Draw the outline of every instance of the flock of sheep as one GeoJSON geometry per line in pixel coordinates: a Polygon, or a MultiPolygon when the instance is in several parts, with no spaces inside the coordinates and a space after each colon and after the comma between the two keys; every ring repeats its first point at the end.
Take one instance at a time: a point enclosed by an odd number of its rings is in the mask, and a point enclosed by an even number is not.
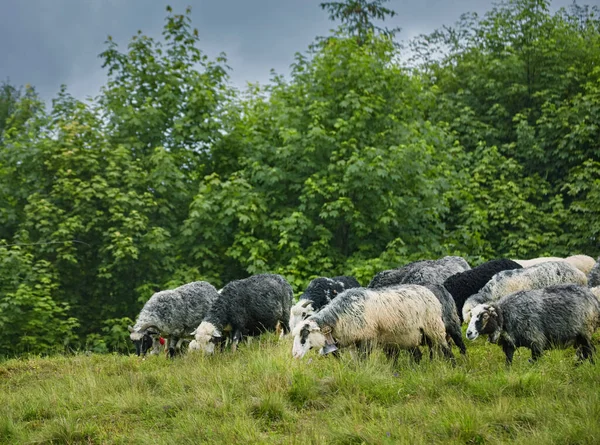
{"type": "Polygon", "coordinates": [[[486,334],[490,342],[500,345],[510,366],[516,347],[526,347],[531,350],[532,360],[537,360],[545,349],[574,346],[579,360],[593,360],[594,348],[591,339],[600,322],[600,262],[584,254],[565,258],[547,257],[530,260],[495,259],[473,268],[461,257],[449,256],[436,260],[423,260],[377,274],[365,288],[354,277],[314,278],[294,306],[292,287],[281,275],[262,274],[231,282],[219,291],[207,282],[199,281],[154,294],[143,307],[134,326],[128,328],[138,356],[162,350],[162,338],[167,338],[168,355],[173,357],[187,338],[193,336],[188,349],[213,353],[229,344],[233,351],[245,336],[253,336],[265,331],[279,331],[282,337],[290,332],[293,338],[292,356],[300,359],[313,347],[322,353],[337,355],[339,349],[354,346],[367,355],[374,347],[381,347],[388,357],[396,361],[400,350],[408,350],[417,363],[422,357],[421,346],[428,346],[430,355],[439,354],[450,360],[454,360],[449,340],[465,355],[466,349],[462,336],[461,323],[467,323],[466,337],[471,340],[486,334]]]}

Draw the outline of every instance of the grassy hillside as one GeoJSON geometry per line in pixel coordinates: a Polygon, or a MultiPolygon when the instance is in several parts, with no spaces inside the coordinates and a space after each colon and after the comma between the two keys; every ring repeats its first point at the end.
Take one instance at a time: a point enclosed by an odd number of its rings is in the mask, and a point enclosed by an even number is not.
{"type": "Polygon", "coordinates": [[[381,443],[534,443],[538,444],[597,443],[600,439],[600,367],[587,363],[576,368],[573,349],[549,352],[537,365],[528,364],[529,352],[520,348],[511,371],[505,370],[502,350],[479,339],[470,345],[468,359],[459,358],[456,368],[437,360],[412,365],[406,353],[395,368],[379,353],[366,360],[354,360],[347,351],[340,360],[318,357],[315,352],[302,361],[291,360],[291,338],[279,343],[274,335],[268,335],[240,349],[238,353],[207,357],[197,354],[184,356],[172,361],[156,356],[143,360],[135,356],[91,355],[13,360],[0,363],[0,443],[196,444],[201,443],[334,443],[338,444],[381,443]]]}

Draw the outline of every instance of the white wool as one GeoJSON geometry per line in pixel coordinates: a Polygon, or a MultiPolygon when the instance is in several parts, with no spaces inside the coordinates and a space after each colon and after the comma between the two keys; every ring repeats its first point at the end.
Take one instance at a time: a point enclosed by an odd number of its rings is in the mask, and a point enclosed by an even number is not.
{"type": "Polygon", "coordinates": [[[564,258],[556,257],[541,257],[537,258],[525,260],[515,259],[513,261],[517,262],[519,264],[524,268],[533,266],[542,263],[552,261],[564,261],[564,258]]]}
{"type": "Polygon", "coordinates": [[[574,255],[566,258],[565,257],[565,261],[571,264],[580,270],[585,274],[588,275],[591,270],[595,265],[595,261],[592,257],[585,255],[574,255]]]}
{"type": "Polygon", "coordinates": [[[210,341],[217,330],[213,324],[209,322],[203,321],[197,328],[195,331],[195,341],[199,350],[203,350],[206,354],[212,354],[214,351],[214,343],[211,343],[210,341]]]}
{"type": "Polygon", "coordinates": [[[573,255],[565,258],[555,257],[542,257],[526,260],[512,260],[520,264],[524,268],[530,267],[539,264],[552,261],[563,261],[568,263],[572,265],[587,275],[591,270],[595,264],[595,260],[591,257],[587,255],[573,255]]]}
{"type": "Polygon", "coordinates": [[[363,314],[361,318],[351,313],[342,314],[335,328],[335,335],[342,345],[351,344],[357,340],[375,340],[396,345],[401,348],[409,348],[420,344],[423,330],[441,344],[445,344],[445,328],[441,317],[442,311],[441,304],[432,292],[423,286],[413,285],[402,286],[366,291],[372,294],[364,303],[363,314]]]}
{"type": "MultiPolygon", "coordinates": [[[[423,333],[437,346],[447,347],[445,327],[442,318],[442,308],[440,302],[429,289],[418,285],[400,285],[398,286],[376,289],[365,289],[366,299],[353,299],[351,295],[345,300],[343,294],[337,297],[336,302],[329,305],[313,317],[323,320],[335,313],[337,320],[332,329],[332,334],[340,346],[349,346],[361,341],[375,341],[381,345],[390,345],[404,350],[421,345],[423,333]]],[[[314,320],[308,319],[295,327],[292,333],[294,340],[293,355],[300,358],[311,348],[321,348],[325,343],[325,337],[314,320]],[[310,329],[305,344],[301,344],[300,333],[305,326],[310,329]]]]}

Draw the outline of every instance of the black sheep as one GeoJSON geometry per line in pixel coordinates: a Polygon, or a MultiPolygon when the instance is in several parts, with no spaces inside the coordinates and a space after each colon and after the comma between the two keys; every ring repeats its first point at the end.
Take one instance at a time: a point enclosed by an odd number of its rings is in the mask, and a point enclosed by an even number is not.
{"type": "Polygon", "coordinates": [[[289,332],[289,317],[293,294],[291,286],[281,275],[271,274],[260,274],[244,279],[230,282],[223,288],[207,314],[194,332],[196,342],[193,349],[201,349],[208,353],[213,353],[215,344],[222,344],[226,339],[224,333],[228,333],[232,341],[233,350],[245,335],[257,335],[265,331],[273,331],[280,327],[284,333],[289,332]]]}
{"type": "Polygon", "coordinates": [[[292,330],[296,324],[319,311],[329,303],[334,298],[339,294],[350,288],[360,287],[360,285],[354,277],[348,276],[337,276],[332,278],[322,277],[316,278],[311,281],[304,292],[301,296],[297,304],[292,307],[290,313],[290,330],[292,330]]]}
{"type": "Polygon", "coordinates": [[[443,285],[453,297],[460,323],[463,322],[462,308],[466,300],[472,295],[476,293],[487,284],[490,279],[497,273],[505,270],[520,269],[523,267],[511,259],[496,259],[484,263],[472,269],[452,275],[444,281],[443,285]]]}

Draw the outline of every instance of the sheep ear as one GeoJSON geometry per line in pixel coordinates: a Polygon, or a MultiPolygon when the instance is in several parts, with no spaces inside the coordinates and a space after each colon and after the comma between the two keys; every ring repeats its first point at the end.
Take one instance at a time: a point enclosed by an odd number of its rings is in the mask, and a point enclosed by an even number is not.
{"type": "Polygon", "coordinates": [[[158,329],[155,327],[150,327],[146,329],[145,333],[149,335],[158,335],[160,333],[158,329]]]}
{"type": "Polygon", "coordinates": [[[135,332],[134,328],[133,327],[129,325],[128,328],[129,332],[131,333],[135,332]]]}
{"type": "Polygon", "coordinates": [[[216,329],[213,332],[212,336],[215,337],[221,337],[223,336],[220,330],[216,329]]]}

